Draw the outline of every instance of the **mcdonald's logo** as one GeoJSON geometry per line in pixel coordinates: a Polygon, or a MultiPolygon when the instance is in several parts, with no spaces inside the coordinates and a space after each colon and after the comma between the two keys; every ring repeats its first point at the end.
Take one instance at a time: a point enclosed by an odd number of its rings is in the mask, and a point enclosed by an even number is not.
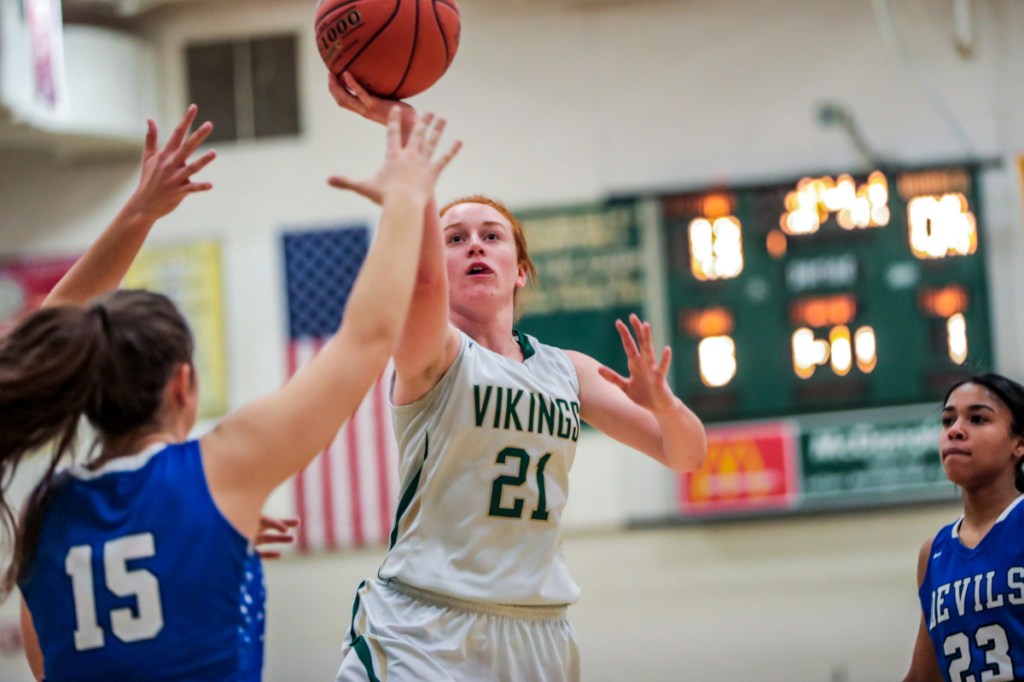
{"type": "Polygon", "coordinates": [[[680,511],[686,515],[771,508],[782,508],[794,506],[797,495],[797,427],[789,422],[776,422],[759,426],[707,429],[707,457],[701,470],[680,475],[680,511]]]}

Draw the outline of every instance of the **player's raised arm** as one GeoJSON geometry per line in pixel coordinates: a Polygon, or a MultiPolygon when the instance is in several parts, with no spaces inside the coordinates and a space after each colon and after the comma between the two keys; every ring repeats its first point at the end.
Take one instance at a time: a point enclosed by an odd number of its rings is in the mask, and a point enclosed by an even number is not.
{"type": "Polygon", "coordinates": [[[648,455],[677,472],[691,471],[700,467],[707,452],[704,428],[700,420],[672,391],[666,380],[671,360],[671,348],[665,347],[659,358],[655,353],[650,325],[631,314],[630,319],[635,339],[624,322],[617,320],[616,324],[628,361],[629,375],[624,377],[582,353],[568,351],[580,379],[581,418],[611,437],[648,455]]]}
{"type": "MultiPolygon", "coordinates": [[[[446,268],[444,238],[441,230],[436,199],[432,198],[425,210],[423,220],[423,238],[412,305],[397,349],[394,354],[397,377],[396,399],[403,403],[412,400],[429,390],[455,357],[459,335],[449,321],[448,277],[446,268]]],[[[363,88],[349,73],[343,73],[340,78],[329,77],[329,90],[339,105],[371,121],[382,122],[387,111],[398,105],[401,112],[403,137],[407,135],[416,116],[415,110],[408,104],[376,97],[363,88]]],[[[381,203],[372,185],[346,186],[374,202],[381,203]]]]}
{"type": "Polygon", "coordinates": [[[206,191],[212,188],[211,182],[195,182],[192,178],[215,158],[216,154],[212,149],[194,159],[189,160],[213,129],[212,123],[206,122],[191,131],[198,109],[191,104],[163,148],[159,147],[157,126],[154,121],[148,120],[139,184],[112,222],[58,283],[43,302],[43,307],[67,304],[81,304],[118,287],[138,253],[156,221],[172,212],[189,194],[206,191]]]}
{"type": "MultiPolygon", "coordinates": [[[[445,123],[428,115],[418,121],[407,141],[401,140],[400,110],[394,107],[389,119],[387,156],[381,172],[370,183],[381,194],[383,210],[380,226],[351,294],[339,331],[311,362],[296,373],[281,389],[236,411],[201,440],[211,488],[225,515],[239,527],[254,535],[264,499],[273,487],[305,466],[325,446],[360,403],[385,366],[397,342],[410,304],[423,231],[422,217],[438,176],[458,150],[458,143],[438,159],[433,158],[445,123]]],[[[335,179],[334,186],[353,185],[351,181],[335,179]]]]}

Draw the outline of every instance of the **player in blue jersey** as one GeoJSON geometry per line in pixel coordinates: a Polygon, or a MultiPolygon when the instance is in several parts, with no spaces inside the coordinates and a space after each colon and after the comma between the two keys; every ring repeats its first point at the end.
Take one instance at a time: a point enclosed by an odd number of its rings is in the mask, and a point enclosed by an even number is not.
{"type": "MultiPolygon", "coordinates": [[[[188,162],[211,128],[208,123],[189,133],[197,111],[192,106],[164,147],[158,149],[156,128],[150,121],[143,158],[141,183],[123,211],[53,290],[42,309],[26,318],[0,344],[0,480],[9,481],[20,461],[37,449],[50,448],[49,467],[17,524],[7,499],[0,498],[6,528],[14,537],[14,560],[2,583],[5,596],[17,583],[24,600],[23,622],[35,674],[48,680],[259,680],[262,670],[264,598],[260,561],[254,549],[265,499],[278,484],[304,467],[332,438],[382,370],[396,345],[411,298],[421,240],[423,214],[438,176],[459,148],[433,158],[445,122],[425,116],[403,142],[398,109],[390,119],[386,160],[375,180],[384,202],[380,226],[347,303],[344,321],[316,358],[278,390],[235,411],[197,441],[188,437],[196,420],[198,388],[193,365],[193,338],[182,315],[165,296],[145,291],[117,291],[92,300],[118,284],[155,221],[172,210],[187,194],[210,187],[190,178],[214,157],[212,151],[188,162]],[[98,435],[90,456],[58,472],[61,457],[69,453],[82,415],[98,435]]],[[[344,188],[353,182],[335,177],[330,183],[344,188]]]]}
{"type": "MultiPolygon", "coordinates": [[[[580,595],[562,553],[561,520],[568,494],[568,479],[582,420],[675,471],[698,469],[706,453],[702,422],[674,395],[666,380],[671,356],[668,348],[656,353],[649,325],[635,316],[616,325],[628,360],[629,375],[623,377],[584,354],[552,347],[513,329],[517,293],[534,273],[521,224],[503,204],[484,196],[470,196],[428,213],[415,298],[394,359],[393,420],[399,445],[402,492],[388,553],[376,577],[359,586],[338,682],[429,680],[577,680],[581,674],[574,632],[565,612],[580,595]]],[[[393,104],[373,97],[346,74],[344,83],[331,79],[330,88],[339,105],[381,123],[393,104]]],[[[361,192],[373,200],[379,194],[371,185],[361,192]]],[[[415,121],[411,107],[403,111],[415,121]]]]}
{"type": "Polygon", "coordinates": [[[964,514],[922,545],[918,565],[919,596],[923,614],[906,682],[941,680],[949,682],[997,682],[1024,679],[1024,507],[1021,503],[1024,479],[1024,385],[990,372],[955,385],[947,394],[941,414],[940,456],[947,478],[962,489],[964,514]]]}

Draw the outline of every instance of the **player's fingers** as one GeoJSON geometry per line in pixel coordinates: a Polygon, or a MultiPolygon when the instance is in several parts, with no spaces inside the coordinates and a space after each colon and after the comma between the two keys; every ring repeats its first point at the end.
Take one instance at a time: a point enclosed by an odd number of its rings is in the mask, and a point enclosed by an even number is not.
{"type": "Polygon", "coordinates": [[[639,351],[643,355],[649,358],[653,358],[653,346],[651,342],[649,325],[641,321],[637,315],[634,313],[629,316],[630,323],[635,333],[639,351]]]}
{"type": "Polygon", "coordinates": [[[348,71],[342,73],[344,84],[360,103],[368,107],[372,105],[374,98],[348,71]]]}
{"type": "Polygon", "coordinates": [[[361,182],[353,180],[344,176],[336,176],[338,175],[328,177],[328,184],[331,186],[339,189],[355,191],[361,194],[366,189],[364,184],[361,182]]]}
{"type": "Polygon", "coordinates": [[[329,74],[328,82],[329,84],[329,90],[338,105],[344,108],[353,111],[363,116],[366,112],[366,108],[354,94],[333,74],[329,74]]]}
{"type": "Polygon", "coordinates": [[[627,388],[628,384],[628,380],[613,370],[604,366],[598,366],[598,372],[601,377],[623,390],[627,388]]]}
{"type": "Polygon", "coordinates": [[[298,518],[294,517],[282,517],[270,516],[265,514],[261,514],[260,519],[260,532],[264,532],[268,528],[284,532],[286,532],[288,528],[297,526],[300,522],[298,518]]]}
{"type": "Polygon", "coordinates": [[[165,146],[167,150],[177,149],[182,143],[196,116],[198,110],[196,104],[190,104],[186,111],[185,115],[176,127],[165,146]]]}
{"type": "Polygon", "coordinates": [[[434,171],[436,175],[441,173],[458,153],[462,147],[462,143],[460,140],[456,140],[448,151],[439,159],[434,164],[434,171]]]}
{"type": "Polygon", "coordinates": [[[447,121],[443,118],[438,118],[431,122],[434,124],[429,128],[423,151],[427,158],[431,158],[435,151],[446,127],[447,121]]]}
{"type": "Polygon", "coordinates": [[[424,142],[427,130],[430,126],[435,116],[430,112],[426,112],[423,116],[417,118],[409,135],[408,144],[409,148],[418,152],[424,148],[424,142]]]}
{"type": "Polygon", "coordinates": [[[392,151],[401,149],[402,145],[402,124],[401,111],[400,106],[396,105],[391,107],[388,114],[387,127],[387,141],[388,149],[392,151]]]}
{"type": "Polygon", "coordinates": [[[379,190],[369,185],[351,180],[342,176],[332,176],[328,178],[328,184],[339,189],[352,191],[375,203],[381,204],[381,195],[379,190]]]}
{"type": "Polygon", "coordinates": [[[628,358],[632,359],[639,356],[639,351],[636,343],[626,324],[617,318],[616,323],[616,327],[620,335],[624,349],[628,358]]]}
{"type": "Polygon", "coordinates": [[[152,119],[147,119],[147,130],[143,155],[143,159],[150,157],[158,151],[158,132],[156,124],[152,119]]]}
{"type": "Polygon", "coordinates": [[[672,354],[671,347],[665,346],[662,353],[662,357],[657,369],[658,373],[661,378],[667,378],[668,372],[671,364],[672,354]]]}
{"type": "Polygon", "coordinates": [[[212,132],[213,128],[212,122],[206,121],[189,135],[176,155],[179,160],[183,162],[193,154],[212,132]]]}
{"type": "Polygon", "coordinates": [[[190,182],[183,188],[186,193],[197,193],[211,190],[213,187],[212,183],[207,182],[195,183],[190,182]]]}
{"type": "Polygon", "coordinates": [[[216,151],[210,150],[194,161],[181,168],[175,175],[176,180],[184,181],[201,170],[216,158],[216,151]]]}
{"type": "Polygon", "coordinates": [[[289,544],[294,542],[295,540],[294,536],[287,534],[279,534],[266,532],[258,534],[256,541],[257,544],[265,544],[269,543],[278,544],[289,544]]]}

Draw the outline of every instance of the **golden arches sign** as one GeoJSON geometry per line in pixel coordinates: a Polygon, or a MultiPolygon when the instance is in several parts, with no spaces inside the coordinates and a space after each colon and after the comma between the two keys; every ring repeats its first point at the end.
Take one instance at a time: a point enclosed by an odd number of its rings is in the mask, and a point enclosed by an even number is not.
{"type": "Polygon", "coordinates": [[[747,426],[713,428],[709,430],[706,460],[701,470],[680,477],[680,510],[688,514],[754,508],[789,507],[796,501],[798,485],[796,439],[799,429],[795,424],[785,421],[747,426]]]}

